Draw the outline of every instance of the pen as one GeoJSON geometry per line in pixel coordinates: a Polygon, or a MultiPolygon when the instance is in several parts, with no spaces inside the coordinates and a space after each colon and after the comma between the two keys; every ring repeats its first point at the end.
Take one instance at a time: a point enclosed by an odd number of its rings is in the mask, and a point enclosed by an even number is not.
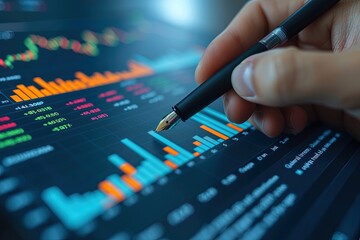
{"type": "Polygon", "coordinates": [[[221,96],[232,88],[231,81],[231,75],[234,68],[247,58],[250,56],[275,48],[283,44],[293,37],[333,6],[341,0],[310,0],[296,11],[265,37],[251,47],[241,55],[228,63],[220,70],[199,86],[178,103],[172,107],[172,112],[165,116],[160,122],[156,129],[158,132],[172,128],[181,121],[185,121],[221,96]]]}

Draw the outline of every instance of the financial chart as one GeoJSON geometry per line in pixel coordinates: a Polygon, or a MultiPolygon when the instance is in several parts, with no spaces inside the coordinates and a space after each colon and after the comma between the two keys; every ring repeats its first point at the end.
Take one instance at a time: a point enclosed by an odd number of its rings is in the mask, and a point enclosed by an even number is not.
{"type": "Polygon", "coordinates": [[[154,129],[161,118],[174,104],[195,87],[194,70],[210,38],[194,32],[181,30],[160,22],[134,17],[117,23],[97,22],[55,22],[51,24],[31,24],[2,32],[0,60],[0,203],[3,220],[23,239],[64,239],[68,238],[113,239],[251,239],[274,238],[281,236],[327,237],[354,236],[359,233],[359,187],[352,186],[351,182],[359,182],[360,156],[359,145],[346,133],[315,123],[298,136],[284,135],[270,140],[246,122],[239,124],[230,122],[223,112],[221,102],[215,102],[175,129],[157,134],[154,129]]]}

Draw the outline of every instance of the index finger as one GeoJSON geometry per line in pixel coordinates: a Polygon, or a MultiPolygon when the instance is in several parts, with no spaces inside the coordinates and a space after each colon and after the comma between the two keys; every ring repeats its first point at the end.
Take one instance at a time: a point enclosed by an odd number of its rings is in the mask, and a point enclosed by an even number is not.
{"type": "Polygon", "coordinates": [[[254,0],[246,4],[229,25],[221,34],[212,41],[206,50],[196,70],[195,77],[196,81],[200,84],[206,80],[231,60],[238,56],[244,51],[263,37],[271,30],[281,23],[286,17],[290,16],[293,12],[304,4],[305,0],[254,0]]]}

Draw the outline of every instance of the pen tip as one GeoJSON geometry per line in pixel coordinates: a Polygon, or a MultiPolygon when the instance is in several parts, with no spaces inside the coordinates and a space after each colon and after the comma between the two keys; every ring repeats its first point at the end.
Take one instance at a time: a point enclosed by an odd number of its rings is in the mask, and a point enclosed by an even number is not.
{"type": "Polygon", "coordinates": [[[160,132],[166,129],[167,125],[166,121],[164,120],[166,119],[162,119],[159,123],[155,130],[156,132],[160,132]]]}
{"type": "Polygon", "coordinates": [[[171,129],[173,127],[180,121],[180,117],[173,111],[164,117],[160,122],[156,128],[155,131],[158,132],[165,130],[171,129]]]}

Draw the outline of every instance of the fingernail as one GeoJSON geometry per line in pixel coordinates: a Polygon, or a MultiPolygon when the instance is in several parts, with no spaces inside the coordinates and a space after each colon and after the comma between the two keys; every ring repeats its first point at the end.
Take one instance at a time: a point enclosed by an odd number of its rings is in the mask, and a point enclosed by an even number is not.
{"type": "Polygon", "coordinates": [[[196,67],[195,71],[195,75],[197,78],[199,70],[201,67],[202,62],[200,61],[196,67]]]}
{"type": "Polygon", "coordinates": [[[256,127],[257,127],[259,131],[264,132],[264,124],[263,113],[261,112],[256,112],[254,115],[254,116],[253,120],[256,125],[256,127]]]}
{"type": "Polygon", "coordinates": [[[253,69],[253,64],[248,62],[246,63],[242,63],[234,69],[233,73],[232,74],[232,83],[233,87],[238,94],[243,97],[253,97],[255,96],[255,92],[252,79],[253,69]]]}

